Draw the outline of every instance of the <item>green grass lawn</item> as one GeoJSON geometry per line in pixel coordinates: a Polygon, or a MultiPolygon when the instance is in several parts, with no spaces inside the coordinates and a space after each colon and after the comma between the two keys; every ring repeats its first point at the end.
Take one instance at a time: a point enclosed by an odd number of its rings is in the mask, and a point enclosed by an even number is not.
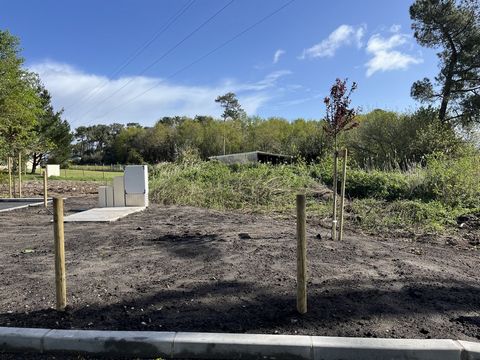
{"type": "Polygon", "coordinates": [[[98,171],[79,169],[61,169],[61,173],[59,177],[50,177],[49,179],[67,180],[84,181],[101,181],[110,180],[118,176],[123,176],[123,171],[114,171],[116,172],[110,171],[98,171]]]}
{"type": "MultiPolygon", "coordinates": [[[[100,171],[77,169],[61,169],[60,176],[50,177],[49,180],[61,180],[84,181],[107,181],[112,179],[117,176],[123,176],[123,171],[100,171]]],[[[39,169],[36,174],[22,174],[22,181],[35,180],[41,181],[43,176],[39,169]]],[[[8,175],[4,172],[0,174],[0,182],[8,182],[8,175]]],[[[17,174],[15,172],[14,177],[17,178],[17,174]]]]}

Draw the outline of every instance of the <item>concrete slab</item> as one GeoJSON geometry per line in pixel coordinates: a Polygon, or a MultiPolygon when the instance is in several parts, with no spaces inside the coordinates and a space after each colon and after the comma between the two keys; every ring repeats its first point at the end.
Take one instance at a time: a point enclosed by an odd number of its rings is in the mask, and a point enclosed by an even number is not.
{"type": "Polygon", "coordinates": [[[127,216],[131,214],[145,210],[145,207],[105,207],[101,208],[95,208],[82,212],[70,215],[64,218],[64,222],[113,222],[119,219],[127,216]]]}

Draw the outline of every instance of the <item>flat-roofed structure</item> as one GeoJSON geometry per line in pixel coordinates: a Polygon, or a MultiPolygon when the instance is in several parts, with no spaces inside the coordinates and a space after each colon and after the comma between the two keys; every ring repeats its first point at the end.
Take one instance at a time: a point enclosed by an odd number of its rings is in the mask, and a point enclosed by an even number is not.
{"type": "Polygon", "coordinates": [[[293,158],[292,156],[285,155],[265,152],[261,151],[254,151],[250,152],[213,156],[209,157],[209,160],[221,162],[227,164],[248,164],[260,162],[261,163],[266,163],[277,164],[288,163],[292,162],[293,158]]]}

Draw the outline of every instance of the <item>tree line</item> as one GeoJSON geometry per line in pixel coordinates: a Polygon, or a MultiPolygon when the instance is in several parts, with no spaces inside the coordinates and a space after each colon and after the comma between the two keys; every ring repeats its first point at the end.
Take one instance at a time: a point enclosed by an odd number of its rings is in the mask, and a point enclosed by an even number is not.
{"type": "MultiPolygon", "coordinates": [[[[155,163],[167,161],[177,161],[185,151],[198,155],[203,160],[223,153],[224,127],[225,135],[226,153],[244,152],[257,150],[290,155],[308,162],[316,161],[330,153],[333,141],[325,129],[326,120],[312,120],[298,119],[291,121],[276,117],[265,119],[258,117],[247,117],[225,121],[205,116],[191,117],[165,117],[157,121],[153,127],[143,127],[135,123],[124,125],[119,124],[83,126],[76,129],[73,150],[79,163],[103,163],[107,164],[122,163],[155,163]]],[[[405,169],[415,163],[421,163],[426,156],[435,152],[456,153],[467,141],[450,125],[439,120],[436,108],[427,107],[410,114],[404,114],[378,109],[354,117],[359,126],[338,136],[338,146],[349,148],[352,160],[360,167],[384,168],[398,168],[405,169]]]]}

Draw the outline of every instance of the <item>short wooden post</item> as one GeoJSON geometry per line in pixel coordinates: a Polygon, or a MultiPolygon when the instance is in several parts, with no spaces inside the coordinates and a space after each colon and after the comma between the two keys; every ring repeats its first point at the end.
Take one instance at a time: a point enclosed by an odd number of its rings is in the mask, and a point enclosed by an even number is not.
{"type": "Polygon", "coordinates": [[[48,179],[46,169],[43,172],[43,178],[44,196],[44,205],[46,209],[48,206],[48,197],[47,190],[48,188],[47,183],[48,179]]]}
{"type": "Polygon", "coordinates": [[[305,194],[298,194],[296,198],[297,214],[297,311],[301,314],[307,313],[307,279],[306,256],[306,205],[305,194]]]}
{"type": "Polygon", "coordinates": [[[8,168],[9,186],[9,198],[12,198],[13,194],[13,190],[12,173],[13,159],[10,157],[8,157],[8,168]]]}
{"type": "Polygon", "coordinates": [[[19,188],[18,195],[20,199],[22,196],[22,173],[21,169],[22,165],[22,159],[21,152],[19,152],[18,159],[18,174],[19,188]]]}
{"type": "Polygon", "coordinates": [[[59,311],[64,311],[66,306],[66,282],[65,263],[64,240],[64,228],[63,205],[63,198],[53,198],[54,216],[54,231],[55,253],[55,274],[56,296],[56,309],[59,311]]]}
{"type": "Polygon", "coordinates": [[[344,214],[345,192],[346,181],[347,161],[347,149],[343,149],[342,153],[343,161],[342,175],[341,184],[341,191],[340,206],[339,227],[339,232],[338,239],[340,242],[343,238],[343,234],[344,214]]]}
{"type": "Polygon", "coordinates": [[[333,158],[334,162],[333,167],[333,203],[332,224],[331,237],[333,241],[334,240],[336,239],[337,229],[337,184],[338,152],[336,151],[335,150],[333,158]]]}

